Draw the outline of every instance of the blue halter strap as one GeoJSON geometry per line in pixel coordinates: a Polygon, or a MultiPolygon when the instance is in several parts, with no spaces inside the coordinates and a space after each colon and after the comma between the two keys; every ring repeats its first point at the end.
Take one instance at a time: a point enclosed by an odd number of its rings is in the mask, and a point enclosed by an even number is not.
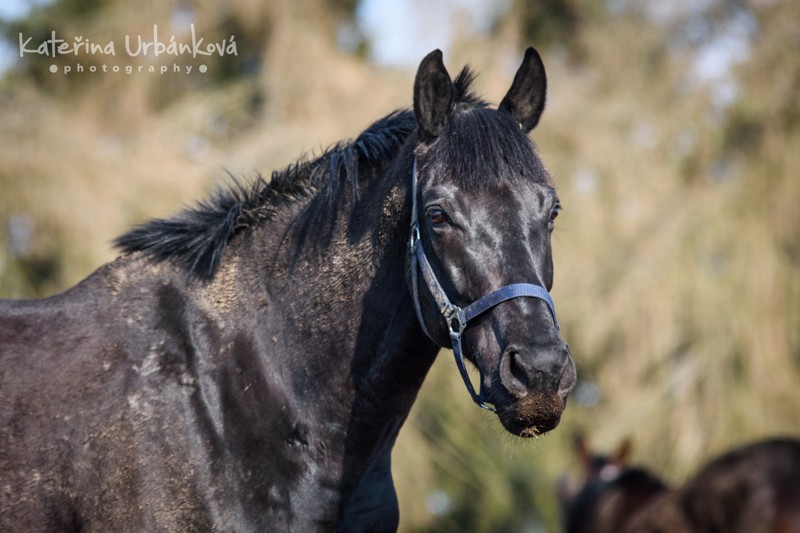
{"type": "Polygon", "coordinates": [[[420,237],[417,201],[418,176],[416,156],[413,161],[412,180],[412,209],[410,242],[412,290],[415,309],[419,323],[424,332],[430,339],[434,340],[427,327],[422,313],[419,297],[419,278],[420,274],[449,328],[449,336],[456,364],[468,391],[476,405],[493,412],[497,411],[489,402],[489,393],[485,389],[481,378],[480,383],[480,394],[476,392],[467,372],[461,344],[461,336],[471,320],[501,303],[519,297],[538,298],[547,304],[557,331],[559,327],[552,299],[546,289],[539,285],[528,283],[516,283],[504,286],[485,295],[463,308],[453,305],[438,280],[425,253],[420,237]]]}

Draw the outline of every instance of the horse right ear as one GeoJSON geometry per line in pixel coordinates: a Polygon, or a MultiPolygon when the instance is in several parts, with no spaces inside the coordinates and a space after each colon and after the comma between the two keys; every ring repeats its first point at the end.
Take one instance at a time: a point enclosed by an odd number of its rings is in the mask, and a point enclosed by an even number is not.
{"type": "Polygon", "coordinates": [[[630,458],[632,450],[632,443],[630,439],[631,438],[627,438],[621,442],[618,448],[614,454],[612,459],[612,463],[621,468],[621,467],[625,466],[630,458]]]}
{"type": "Polygon", "coordinates": [[[528,133],[537,125],[545,106],[547,87],[545,70],[542,60],[538,53],[532,46],[526,50],[522,64],[516,74],[511,87],[498,108],[508,113],[519,123],[521,129],[528,133]]]}
{"type": "Polygon", "coordinates": [[[417,124],[424,141],[436,137],[440,134],[449,119],[452,109],[453,91],[452,82],[442,60],[442,52],[437,49],[427,55],[421,62],[416,75],[414,86],[414,112],[417,124]]]}

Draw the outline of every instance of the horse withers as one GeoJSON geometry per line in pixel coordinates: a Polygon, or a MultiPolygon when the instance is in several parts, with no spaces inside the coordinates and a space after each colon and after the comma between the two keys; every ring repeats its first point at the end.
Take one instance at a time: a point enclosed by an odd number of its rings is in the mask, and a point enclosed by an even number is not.
{"type": "Polygon", "coordinates": [[[0,531],[258,531],[395,530],[399,519],[391,472],[391,448],[439,349],[451,346],[474,401],[496,413],[506,430],[526,438],[549,431],[558,425],[576,370],[559,331],[550,295],[553,276],[550,236],[560,205],[552,182],[527,134],[538,122],[545,103],[546,77],[539,54],[529,48],[510,89],[498,108],[492,108],[469,89],[473,78],[467,67],[452,81],[437,50],[422,60],[414,85],[413,110],[396,111],[375,122],[358,137],[247,186],[236,183],[172,217],[143,223],[116,241],[123,254],[68,291],[40,301],[0,301],[0,531]],[[466,375],[465,359],[481,371],[477,393],[466,375]]]}

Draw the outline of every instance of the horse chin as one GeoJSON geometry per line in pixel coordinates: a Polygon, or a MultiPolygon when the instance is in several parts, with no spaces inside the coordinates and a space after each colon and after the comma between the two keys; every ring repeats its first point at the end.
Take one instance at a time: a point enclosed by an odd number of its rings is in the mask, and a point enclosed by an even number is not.
{"type": "Polygon", "coordinates": [[[536,394],[527,396],[509,404],[496,406],[499,419],[506,430],[513,434],[524,438],[537,437],[555,428],[559,423],[564,407],[564,401],[557,395],[536,394]]]}

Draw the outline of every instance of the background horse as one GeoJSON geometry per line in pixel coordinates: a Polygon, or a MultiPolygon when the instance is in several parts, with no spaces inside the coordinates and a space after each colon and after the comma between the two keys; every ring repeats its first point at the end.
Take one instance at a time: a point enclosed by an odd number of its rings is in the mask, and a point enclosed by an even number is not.
{"type": "Polygon", "coordinates": [[[571,493],[562,488],[561,496],[564,507],[564,520],[566,533],[601,533],[608,532],[641,533],[800,533],[800,440],[776,438],[759,442],[732,450],[712,460],[681,488],[671,489],[655,475],[644,469],[624,465],[630,447],[624,444],[612,458],[590,453],[581,438],[576,442],[584,467],[585,479],[582,488],[571,493]]]}
{"type": "Polygon", "coordinates": [[[391,448],[439,348],[452,346],[480,369],[478,404],[496,411],[504,427],[514,434],[531,437],[556,427],[575,379],[575,368],[558,328],[548,291],[553,281],[550,235],[560,206],[553,184],[526,134],[537,124],[544,106],[547,79],[538,53],[529,49],[509,91],[496,110],[470,92],[471,73],[465,68],[453,83],[437,50],[422,60],[415,82],[413,111],[397,111],[374,123],[357,138],[246,187],[237,183],[171,218],[145,223],[116,241],[125,254],[65,293],[43,300],[0,302],[0,531],[155,530],[391,530],[397,528],[397,505],[390,469],[391,448]]]}

